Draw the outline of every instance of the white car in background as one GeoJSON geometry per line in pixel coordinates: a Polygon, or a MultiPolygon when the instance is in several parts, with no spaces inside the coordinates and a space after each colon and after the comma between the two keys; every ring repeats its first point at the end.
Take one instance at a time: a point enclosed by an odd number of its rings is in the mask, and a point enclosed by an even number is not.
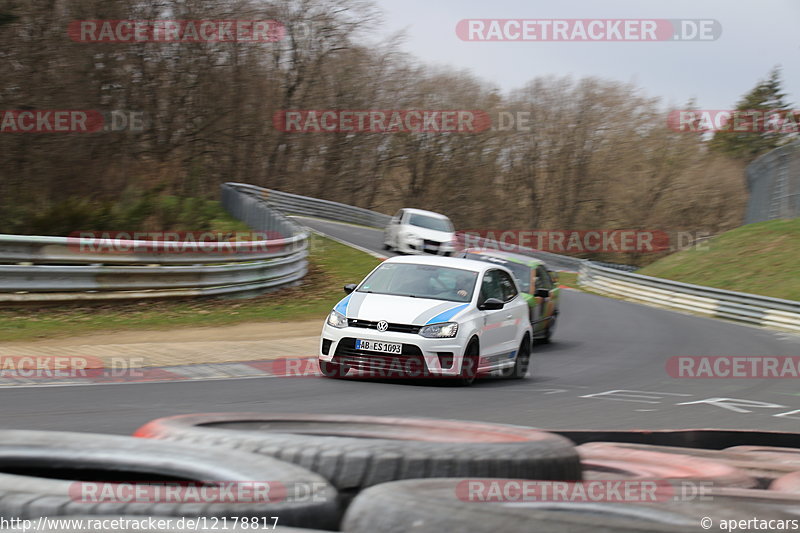
{"type": "Polygon", "coordinates": [[[452,255],[456,249],[455,234],[452,222],[445,215],[420,209],[405,208],[400,210],[391,220],[385,230],[384,239],[384,248],[402,253],[413,254],[419,254],[452,255]]]}
{"type": "Polygon", "coordinates": [[[459,258],[398,256],[387,259],[377,267],[358,285],[344,286],[348,295],[337,304],[326,319],[321,336],[319,362],[322,373],[329,377],[342,377],[353,370],[384,378],[415,377],[453,378],[466,385],[471,384],[478,375],[496,373],[508,377],[525,377],[528,369],[532,336],[528,304],[519,291],[512,273],[504,267],[490,263],[459,258]]]}

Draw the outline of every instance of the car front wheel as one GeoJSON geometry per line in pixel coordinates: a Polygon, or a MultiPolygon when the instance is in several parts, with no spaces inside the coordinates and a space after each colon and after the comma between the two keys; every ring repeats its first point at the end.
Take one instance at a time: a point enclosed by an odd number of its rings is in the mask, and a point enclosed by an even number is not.
{"type": "Polygon", "coordinates": [[[343,378],[347,373],[349,368],[343,365],[323,361],[319,361],[319,365],[321,373],[326,377],[333,378],[343,378]]]}
{"type": "Polygon", "coordinates": [[[462,360],[461,370],[458,377],[458,384],[464,386],[468,386],[473,384],[478,374],[479,352],[479,348],[477,342],[473,342],[468,345],[462,360]]]}
{"type": "Polygon", "coordinates": [[[554,314],[548,326],[545,334],[541,341],[543,344],[547,344],[551,342],[551,338],[556,328],[557,314],[554,314]]]}
{"type": "Polygon", "coordinates": [[[526,336],[523,340],[518,351],[514,367],[510,377],[518,379],[522,379],[526,377],[528,370],[530,361],[531,347],[530,339],[526,336]]]}

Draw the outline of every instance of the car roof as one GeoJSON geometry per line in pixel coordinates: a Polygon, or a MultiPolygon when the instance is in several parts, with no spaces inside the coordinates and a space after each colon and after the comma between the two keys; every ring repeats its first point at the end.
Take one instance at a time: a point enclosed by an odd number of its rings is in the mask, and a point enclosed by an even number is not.
{"type": "Polygon", "coordinates": [[[544,265],[544,262],[531,256],[515,253],[486,248],[476,248],[464,250],[467,253],[489,256],[507,260],[516,263],[523,264],[532,268],[540,265],[544,265]]]}
{"type": "Polygon", "coordinates": [[[419,214],[429,216],[436,218],[446,219],[450,218],[445,215],[431,211],[421,209],[413,208],[403,208],[402,210],[409,213],[415,214],[419,214]]]}
{"type": "Polygon", "coordinates": [[[438,266],[454,268],[481,273],[492,268],[504,268],[500,265],[463,258],[459,258],[440,256],[430,256],[416,255],[414,256],[397,256],[386,259],[383,263],[396,263],[415,264],[433,266],[438,266]]]}

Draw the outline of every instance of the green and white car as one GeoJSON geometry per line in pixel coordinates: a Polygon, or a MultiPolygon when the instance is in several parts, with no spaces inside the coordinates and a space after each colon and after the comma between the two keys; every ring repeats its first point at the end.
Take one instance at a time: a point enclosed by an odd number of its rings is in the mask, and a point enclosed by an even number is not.
{"type": "Polygon", "coordinates": [[[520,254],[490,249],[467,249],[458,255],[462,257],[501,265],[511,271],[515,277],[521,294],[527,302],[530,310],[530,319],[533,330],[534,340],[549,343],[553,334],[559,313],[559,292],[557,273],[547,269],[544,263],[540,260],[520,254]]]}

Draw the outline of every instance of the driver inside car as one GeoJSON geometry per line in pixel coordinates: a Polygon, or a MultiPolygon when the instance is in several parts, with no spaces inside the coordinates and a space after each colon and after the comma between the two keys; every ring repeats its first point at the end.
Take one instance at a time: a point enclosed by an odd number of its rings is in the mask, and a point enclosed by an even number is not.
{"type": "Polygon", "coordinates": [[[473,276],[470,274],[461,274],[456,278],[456,282],[453,291],[454,289],[455,298],[458,299],[463,300],[467,298],[472,288],[473,283],[473,276]]]}

